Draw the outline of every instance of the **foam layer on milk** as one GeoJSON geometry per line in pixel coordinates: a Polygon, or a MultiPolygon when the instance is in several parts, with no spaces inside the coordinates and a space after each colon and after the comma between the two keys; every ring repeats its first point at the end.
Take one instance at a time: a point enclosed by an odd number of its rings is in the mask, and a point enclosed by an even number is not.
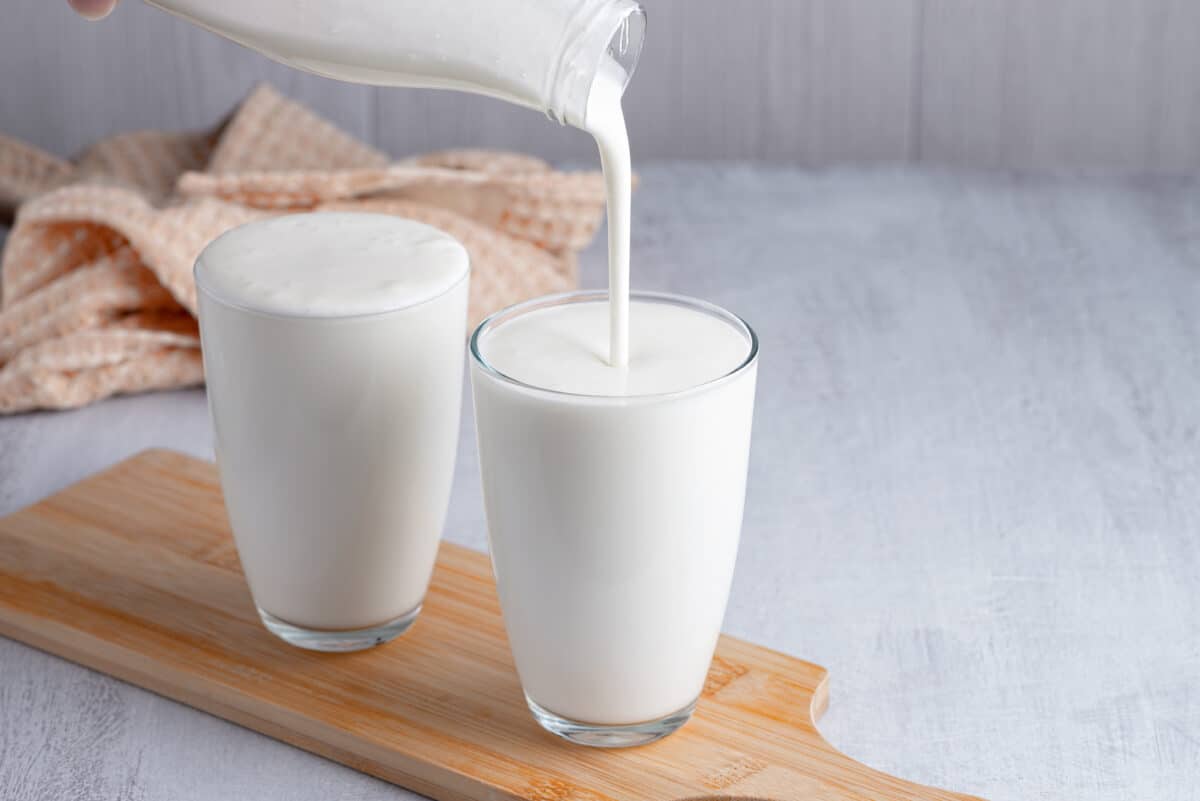
{"type": "Polygon", "coordinates": [[[234,229],[217,239],[206,250],[196,265],[196,283],[218,301],[266,313],[317,317],[373,314],[417,305],[443,294],[463,280],[470,270],[467,250],[451,236],[431,226],[389,215],[329,212],[285,216],[234,229]]]}
{"type": "Polygon", "coordinates": [[[751,344],[746,334],[727,321],[695,309],[634,298],[629,307],[629,362],[621,369],[609,364],[609,308],[604,299],[553,306],[527,312],[486,330],[476,345],[484,362],[503,375],[529,385],[558,392],[613,397],[627,397],[683,391],[723,377],[740,367],[749,356],[751,344]]]}

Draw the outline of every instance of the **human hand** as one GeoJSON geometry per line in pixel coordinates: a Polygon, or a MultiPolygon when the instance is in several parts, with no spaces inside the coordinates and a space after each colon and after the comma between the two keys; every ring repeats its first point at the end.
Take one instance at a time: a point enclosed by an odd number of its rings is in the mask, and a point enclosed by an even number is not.
{"type": "Polygon", "coordinates": [[[96,20],[102,19],[112,11],[116,4],[117,0],[67,0],[72,8],[87,19],[96,20]]]}

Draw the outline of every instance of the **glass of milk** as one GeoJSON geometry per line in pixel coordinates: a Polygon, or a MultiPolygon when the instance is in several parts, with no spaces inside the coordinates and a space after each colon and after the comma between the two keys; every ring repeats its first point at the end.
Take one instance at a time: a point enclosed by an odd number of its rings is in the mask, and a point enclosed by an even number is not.
{"type": "Polygon", "coordinates": [[[754,332],[739,317],[702,301],[664,294],[632,293],[628,366],[617,368],[608,363],[608,293],[585,291],[533,300],[496,313],[477,328],[469,342],[476,422],[492,559],[512,653],[530,709],[543,728],[577,743],[610,747],[641,745],[669,734],[688,721],[703,686],[724,615],[740,535],[756,380],[758,346],[754,332]]]}
{"type": "Polygon", "coordinates": [[[213,241],[199,257],[195,270],[205,368],[221,484],[238,551],[257,609],[267,629],[293,645],[321,651],[351,651],[383,643],[405,631],[418,615],[430,578],[447,509],[460,421],[463,352],[470,264],[462,244],[433,227],[383,214],[316,213],[278,217],[242,226],[213,241]]]}

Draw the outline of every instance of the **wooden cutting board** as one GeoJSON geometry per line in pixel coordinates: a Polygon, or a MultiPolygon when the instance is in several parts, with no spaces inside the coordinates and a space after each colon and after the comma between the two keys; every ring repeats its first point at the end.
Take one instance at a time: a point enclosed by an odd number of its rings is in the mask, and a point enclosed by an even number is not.
{"type": "Polygon", "coordinates": [[[171,452],[149,451],[0,521],[0,633],[387,780],[444,801],[667,801],[711,797],[776,799],[780,801],[965,801],[969,797],[915,785],[866,768],[831,748],[814,726],[828,699],[827,673],[823,668],[728,636],[722,639],[695,716],[680,732],[656,744],[616,752],[570,745],[540,730],[527,711],[511,662],[487,556],[444,543],[423,613],[411,631],[387,646],[352,654],[320,654],[291,648],[267,633],[256,616],[229,532],[213,465],[171,452]]]}

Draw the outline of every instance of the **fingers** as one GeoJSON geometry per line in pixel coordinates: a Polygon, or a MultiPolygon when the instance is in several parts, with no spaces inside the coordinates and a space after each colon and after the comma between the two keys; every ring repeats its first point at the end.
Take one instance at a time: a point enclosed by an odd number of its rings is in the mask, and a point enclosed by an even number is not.
{"type": "Polygon", "coordinates": [[[101,19],[111,13],[116,4],[117,0],[67,0],[74,10],[86,18],[93,20],[101,19]]]}

